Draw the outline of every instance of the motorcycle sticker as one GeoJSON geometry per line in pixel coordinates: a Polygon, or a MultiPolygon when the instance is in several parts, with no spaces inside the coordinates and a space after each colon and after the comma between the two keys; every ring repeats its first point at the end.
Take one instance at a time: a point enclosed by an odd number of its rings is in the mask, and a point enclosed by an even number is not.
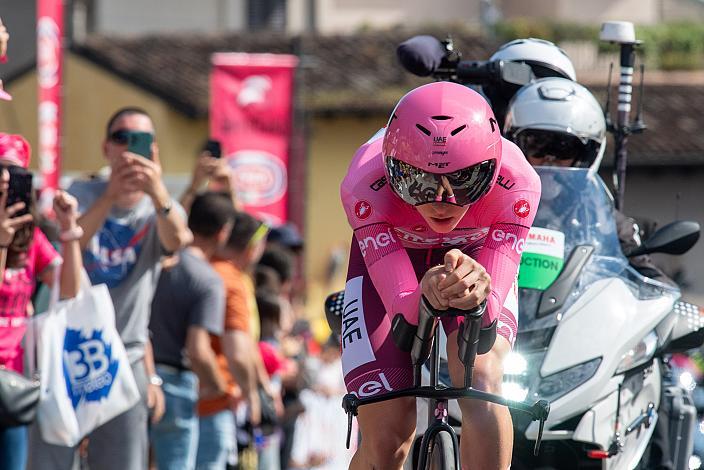
{"type": "Polygon", "coordinates": [[[554,230],[537,227],[532,227],[526,240],[520,264],[518,279],[519,287],[543,290],[547,289],[559,275],[564,264],[565,240],[564,233],[554,230]]]}

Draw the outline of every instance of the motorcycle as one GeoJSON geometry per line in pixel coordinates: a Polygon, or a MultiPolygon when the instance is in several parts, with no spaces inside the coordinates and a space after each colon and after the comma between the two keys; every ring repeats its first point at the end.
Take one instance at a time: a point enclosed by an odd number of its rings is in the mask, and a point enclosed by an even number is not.
{"type": "MultiPolygon", "coordinates": [[[[670,449],[676,469],[687,469],[692,450],[693,426],[696,415],[690,391],[678,384],[666,384],[663,379],[668,355],[701,346],[704,342],[704,319],[696,307],[679,302],[680,292],[678,288],[644,277],[630,266],[620,247],[613,215],[613,200],[601,178],[590,169],[544,167],[536,169],[542,181],[542,196],[534,224],[525,242],[519,275],[519,327],[515,350],[505,361],[504,396],[518,401],[542,398],[551,402],[551,410],[543,436],[543,445],[539,456],[533,455],[533,446],[539,429],[518,414],[514,415],[514,453],[512,469],[588,469],[617,470],[647,468],[649,451],[660,408],[666,401],[679,421],[670,425],[670,449]]],[[[643,243],[638,254],[655,253],[683,254],[697,242],[700,229],[698,223],[682,221],[665,226],[643,243]]],[[[449,409],[450,421],[459,427],[461,413],[454,402],[449,409]]],[[[422,435],[426,415],[419,410],[418,435],[422,435]]],[[[444,381],[449,384],[449,374],[444,366],[444,381]]],[[[413,452],[408,467],[412,468],[413,452]]]]}

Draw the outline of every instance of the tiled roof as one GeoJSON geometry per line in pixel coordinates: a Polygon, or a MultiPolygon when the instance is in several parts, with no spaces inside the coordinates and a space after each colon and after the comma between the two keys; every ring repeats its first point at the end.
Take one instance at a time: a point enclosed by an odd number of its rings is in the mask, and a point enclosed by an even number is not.
{"type": "MultiPolygon", "coordinates": [[[[261,52],[297,54],[301,60],[298,84],[304,106],[315,112],[386,112],[390,104],[406,90],[423,82],[404,71],[397,62],[395,50],[398,43],[420,32],[396,30],[383,32],[376,31],[348,36],[284,36],[271,33],[251,33],[236,35],[193,36],[177,35],[142,36],[135,38],[90,37],[86,43],[72,47],[74,51],[167,100],[181,111],[194,116],[206,116],[208,109],[210,57],[213,52],[261,52]]],[[[469,59],[487,58],[496,47],[494,43],[470,34],[459,34],[454,37],[456,47],[469,59]]],[[[442,38],[444,31],[422,31],[442,38]]]]}
{"type": "MultiPolygon", "coordinates": [[[[200,117],[208,114],[210,55],[215,52],[266,52],[296,54],[301,60],[297,83],[301,102],[307,110],[316,114],[386,114],[405,91],[426,81],[404,71],[396,59],[395,49],[400,42],[416,34],[431,34],[441,38],[446,32],[439,30],[413,31],[396,30],[365,32],[349,36],[285,36],[268,33],[202,36],[164,35],[130,38],[90,37],[86,43],[72,48],[75,52],[171,103],[176,109],[190,116],[200,117]]],[[[698,125],[700,110],[704,109],[704,81],[699,73],[691,80],[679,73],[673,81],[661,73],[651,82],[646,79],[644,119],[649,128],[644,134],[631,137],[629,147],[634,165],[704,165],[704,133],[698,125]]],[[[453,36],[456,48],[467,59],[487,59],[496,47],[494,42],[461,32],[453,36]]],[[[606,87],[597,80],[590,87],[603,103],[606,87]]],[[[611,159],[610,151],[605,160],[607,164],[611,159]]],[[[616,98],[613,94],[611,104],[615,106],[616,98]]]]}
{"type": "MultiPolygon", "coordinates": [[[[647,128],[644,133],[629,136],[629,162],[635,165],[645,166],[682,165],[704,165],[704,135],[699,124],[698,114],[704,105],[704,86],[700,84],[683,84],[671,85],[658,83],[648,84],[646,73],[646,83],[644,90],[643,120],[647,128]]],[[[589,87],[602,104],[606,95],[606,85],[589,87]]],[[[610,140],[603,163],[608,165],[613,162],[613,142],[610,140]]],[[[611,104],[614,119],[617,97],[616,87],[612,91],[611,104]]],[[[637,107],[636,95],[631,118],[634,119],[637,107]]]]}

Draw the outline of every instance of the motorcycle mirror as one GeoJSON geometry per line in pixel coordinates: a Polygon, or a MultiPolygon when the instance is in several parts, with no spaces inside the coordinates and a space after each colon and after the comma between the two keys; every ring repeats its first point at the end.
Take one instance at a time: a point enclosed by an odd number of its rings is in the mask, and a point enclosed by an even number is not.
{"type": "Polygon", "coordinates": [[[683,254],[693,247],[699,239],[701,229],[699,223],[692,221],[675,221],[659,229],[640,246],[628,254],[629,257],[653,253],[661,253],[679,255],[683,254]]]}

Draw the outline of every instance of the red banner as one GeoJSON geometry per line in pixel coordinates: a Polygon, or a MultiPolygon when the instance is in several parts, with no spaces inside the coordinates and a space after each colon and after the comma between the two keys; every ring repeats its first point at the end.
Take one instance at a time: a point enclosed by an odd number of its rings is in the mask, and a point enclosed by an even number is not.
{"type": "Polygon", "coordinates": [[[213,54],[213,70],[211,78],[210,128],[212,137],[221,141],[223,154],[232,169],[239,200],[243,203],[245,210],[275,225],[283,223],[288,219],[288,166],[292,124],[293,78],[298,59],[290,55],[227,53],[213,54]]]}
{"type": "Polygon", "coordinates": [[[62,66],[63,56],[62,41],[64,28],[62,0],[38,0],[37,7],[37,68],[38,80],[39,164],[43,180],[41,204],[43,208],[47,208],[46,204],[59,186],[59,182],[61,163],[61,125],[62,111],[61,106],[62,84],[62,66]]]}

